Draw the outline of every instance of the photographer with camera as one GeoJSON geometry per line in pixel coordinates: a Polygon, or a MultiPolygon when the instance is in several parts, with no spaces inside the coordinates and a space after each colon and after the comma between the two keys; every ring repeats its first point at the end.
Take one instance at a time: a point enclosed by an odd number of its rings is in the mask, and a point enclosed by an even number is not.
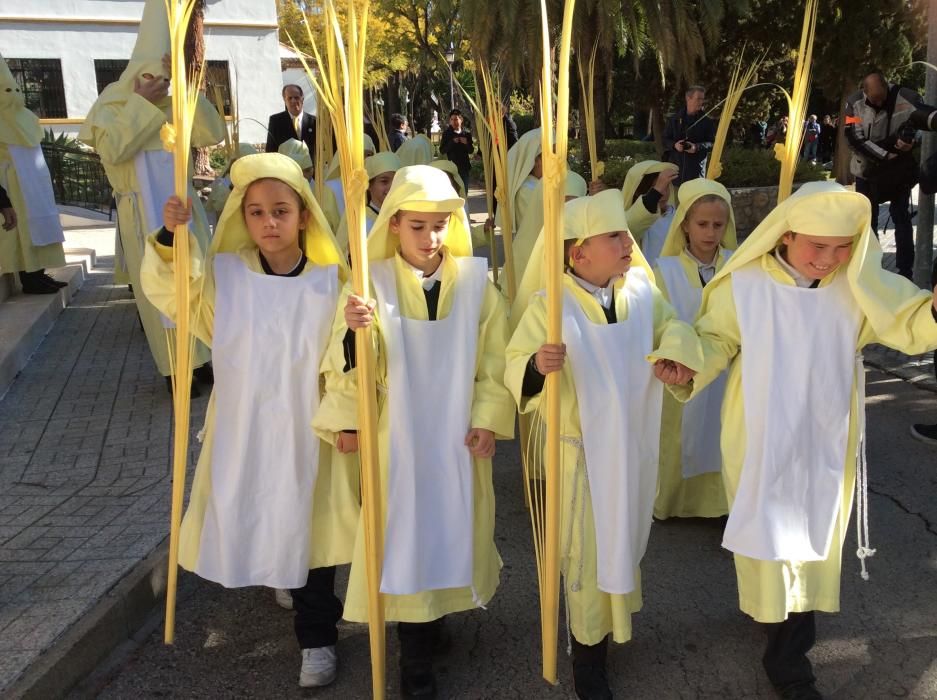
{"type": "Polygon", "coordinates": [[[689,180],[704,177],[706,159],[712,148],[716,133],[716,123],[704,114],[705,88],[699,85],[691,85],[685,93],[686,106],[681,108],[669,118],[665,128],[663,140],[664,150],[664,160],[677,165],[679,169],[679,176],[673,185],[677,186],[689,180]]]}
{"type": "Polygon", "coordinates": [[[880,203],[889,201],[889,211],[895,226],[897,272],[911,280],[914,260],[913,230],[909,208],[911,191],[918,181],[919,173],[917,162],[912,152],[918,130],[937,131],[937,108],[924,104],[919,95],[910,89],[890,84],[879,70],[868,72],[862,82],[862,89],[848,99],[845,112],[846,126],[845,133],[852,151],[851,170],[856,177],[856,190],[866,196],[872,204],[872,229],[878,235],[878,212],[880,203]]]}

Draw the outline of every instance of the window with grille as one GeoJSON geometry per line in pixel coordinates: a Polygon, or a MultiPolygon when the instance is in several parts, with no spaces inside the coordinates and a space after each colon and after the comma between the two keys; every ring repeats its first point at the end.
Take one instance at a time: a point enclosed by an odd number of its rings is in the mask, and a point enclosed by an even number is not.
{"type": "Polygon", "coordinates": [[[26,107],[34,112],[41,118],[67,118],[67,111],[61,65],[60,59],[27,59],[7,58],[6,62],[17,83],[24,94],[26,107]]]}
{"type": "Polygon", "coordinates": [[[228,61],[224,60],[207,60],[205,69],[206,95],[210,101],[214,104],[215,98],[215,87],[219,87],[224,110],[224,116],[231,116],[231,85],[230,81],[228,61]]]}
{"type": "Polygon", "coordinates": [[[94,65],[98,95],[110,84],[118,80],[128,64],[128,60],[94,59],[94,65]]]}

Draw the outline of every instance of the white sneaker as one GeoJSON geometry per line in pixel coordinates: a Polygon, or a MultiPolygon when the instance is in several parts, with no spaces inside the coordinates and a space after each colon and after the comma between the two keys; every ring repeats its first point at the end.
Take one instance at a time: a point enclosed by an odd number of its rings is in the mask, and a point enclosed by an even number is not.
{"type": "Polygon", "coordinates": [[[282,608],[289,610],[293,610],[293,600],[290,591],[285,589],[274,589],[276,603],[282,608]]]}
{"type": "Polygon", "coordinates": [[[325,647],[302,649],[302,663],[299,681],[299,686],[304,688],[324,686],[331,684],[336,679],[337,659],[335,645],[325,647]]]}

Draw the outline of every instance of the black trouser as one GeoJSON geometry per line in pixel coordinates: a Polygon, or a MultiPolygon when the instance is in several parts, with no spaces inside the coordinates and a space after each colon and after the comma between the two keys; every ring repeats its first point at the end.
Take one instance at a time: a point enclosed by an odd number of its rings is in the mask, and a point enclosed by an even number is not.
{"type": "Polygon", "coordinates": [[[571,644],[573,664],[576,665],[605,667],[608,643],[608,635],[595,645],[587,645],[580,643],[573,635],[571,644]]]}
{"type": "Polygon", "coordinates": [[[431,666],[436,648],[441,639],[444,617],[429,622],[419,623],[398,622],[397,627],[398,638],[400,643],[400,664],[402,668],[421,670],[426,670],[431,666]]]}
{"type": "Polygon", "coordinates": [[[334,585],[336,568],[332,566],[309,570],[306,584],[301,588],[290,590],[295,610],[294,629],[301,649],[315,648],[335,645],[338,637],[337,624],[342,615],[343,607],[341,600],[334,595],[334,585]]]}
{"type": "Polygon", "coordinates": [[[815,613],[811,611],[802,613],[790,613],[787,620],[780,623],[761,624],[767,633],[768,641],[763,658],[763,664],[768,677],[772,684],[779,689],[816,682],[807,654],[814,645],[816,638],[815,613]]]}
{"type": "MultiPolygon", "coordinates": [[[[895,228],[896,256],[896,266],[899,273],[909,277],[912,275],[915,252],[912,218],[910,212],[910,189],[906,189],[892,199],[889,204],[889,212],[895,228]]],[[[856,191],[866,196],[870,200],[872,210],[871,223],[874,232],[878,235],[879,202],[873,186],[868,180],[856,177],[856,191]]]]}

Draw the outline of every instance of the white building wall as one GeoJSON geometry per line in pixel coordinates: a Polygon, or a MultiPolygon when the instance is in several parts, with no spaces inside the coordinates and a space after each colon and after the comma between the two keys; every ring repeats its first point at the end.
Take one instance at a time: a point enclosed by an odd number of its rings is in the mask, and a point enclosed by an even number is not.
{"type": "MultiPolygon", "coordinates": [[[[15,3],[11,0],[1,0],[0,5],[0,52],[8,58],[48,58],[61,60],[68,120],[48,120],[45,124],[57,132],[77,133],[80,123],[97,97],[94,59],[128,59],[131,54],[144,4],[141,0],[31,0],[15,3]]],[[[241,139],[259,144],[266,140],[266,123],[270,114],[282,110],[280,52],[276,24],[276,7],[273,0],[209,0],[206,15],[206,58],[210,60],[228,60],[232,89],[237,91],[241,120],[241,139]]]]}

